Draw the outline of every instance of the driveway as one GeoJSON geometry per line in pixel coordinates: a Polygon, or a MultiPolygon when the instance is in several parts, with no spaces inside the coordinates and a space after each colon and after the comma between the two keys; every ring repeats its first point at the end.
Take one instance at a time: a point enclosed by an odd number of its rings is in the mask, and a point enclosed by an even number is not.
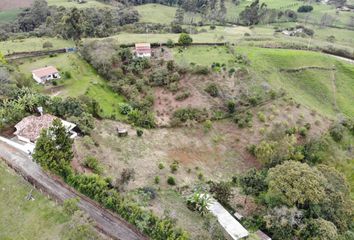
{"type": "Polygon", "coordinates": [[[95,227],[97,228],[106,235],[114,239],[125,240],[146,240],[147,238],[140,233],[134,226],[128,223],[117,215],[101,207],[95,202],[85,196],[78,193],[60,180],[54,180],[43,171],[41,169],[37,164],[33,162],[27,154],[0,140],[0,159],[2,159],[31,183],[48,194],[53,198],[61,202],[69,198],[79,197],[78,207],[89,215],[95,222],[95,227]]]}

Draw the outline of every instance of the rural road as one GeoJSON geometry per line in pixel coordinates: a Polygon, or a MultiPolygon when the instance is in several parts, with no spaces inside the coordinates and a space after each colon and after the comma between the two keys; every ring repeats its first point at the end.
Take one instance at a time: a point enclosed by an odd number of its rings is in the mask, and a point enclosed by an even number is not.
{"type": "Polygon", "coordinates": [[[1,141],[0,142],[0,160],[3,159],[10,167],[14,169],[23,176],[30,182],[48,194],[54,199],[56,199],[61,202],[62,201],[69,198],[79,197],[80,199],[78,207],[89,215],[95,222],[95,227],[108,236],[114,239],[121,240],[146,240],[148,238],[139,233],[135,227],[111,212],[100,207],[99,205],[83,195],[77,193],[68,186],[60,181],[50,178],[46,173],[42,171],[40,167],[29,158],[29,156],[1,141]]]}

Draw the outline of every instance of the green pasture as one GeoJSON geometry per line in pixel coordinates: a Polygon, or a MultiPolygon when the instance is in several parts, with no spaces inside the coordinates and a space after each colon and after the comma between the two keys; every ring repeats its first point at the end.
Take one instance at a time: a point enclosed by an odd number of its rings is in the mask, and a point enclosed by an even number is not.
{"type": "Polygon", "coordinates": [[[110,5],[94,0],[86,0],[86,3],[81,3],[80,5],[77,1],[59,0],[47,0],[48,4],[49,5],[62,6],[68,8],[74,8],[72,7],[81,8],[95,8],[99,7],[100,8],[107,7],[111,7],[110,5]]]}
{"type": "Polygon", "coordinates": [[[52,239],[60,239],[63,233],[64,226],[70,219],[62,210],[62,208],[51,201],[36,190],[32,192],[34,199],[33,201],[26,200],[26,196],[29,194],[33,187],[19,176],[2,162],[0,162],[0,211],[1,215],[0,222],[0,239],[18,240],[33,239],[43,240],[52,239]]]}
{"type": "Polygon", "coordinates": [[[159,4],[145,4],[143,5],[139,5],[134,7],[138,12],[140,16],[139,22],[153,23],[167,23],[165,24],[172,22],[174,18],[176,10],[176,7],[172,7],[159,4]]]}
{"type": "Polygon", "coordinates": [[[20,9],[10,9],[12,10],[8,10],[2,11],[0,9],[0,24],[4,23],[8,23],[15,20],[17,16],[21,11],[20,9]]]}
{"type": "Polygon", "coordinates": [[[29,78],[31,77],[31,70],[51,65],[56,67],[61,73],[62,78],[57,82],[58,86],[51,86],[39,87],[41,91],[52,95],[66,97],[78,97],[82,95],[87,95],[98,101],[102,109],[102,117],[110,117],[118,107],[119,103],[124,101],[123,97],[113,92],[107,85],[106,81],[100,76],[96,72],[88,63],[83,60],[76,54],[60,54],[53,57],[44,57],[25,60],[18,63],[19,70],[29,78]],[[71,76],[69,79],[64,72],[69,72],[71,76]]]}

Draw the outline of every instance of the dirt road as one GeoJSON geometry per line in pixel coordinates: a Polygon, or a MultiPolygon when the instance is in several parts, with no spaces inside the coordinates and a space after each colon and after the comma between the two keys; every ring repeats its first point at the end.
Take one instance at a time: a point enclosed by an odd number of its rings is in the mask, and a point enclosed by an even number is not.
{"type": "Polygon", "coordinates": [[[35,186],[41,189],[48,194],[54,199],[61,201],[70,198],[79,197],[80,199],[78,204],[79,208],[86,212],[95,222],[95,227],[97,228],[106,235],[114,239],[125,240],[146,240],[147,238],[140,233],[138,231],[135,227],[125,221],[118,216],[100,207],[99,205],[88,198],[77,193],[72,189],[61,181],[53,179],[40,169],[40,167],[30,159],[28,155],[19,151],[5,143],[0,141],[0,159],[2,158],[8,165],[14,169],[35,186]]]}

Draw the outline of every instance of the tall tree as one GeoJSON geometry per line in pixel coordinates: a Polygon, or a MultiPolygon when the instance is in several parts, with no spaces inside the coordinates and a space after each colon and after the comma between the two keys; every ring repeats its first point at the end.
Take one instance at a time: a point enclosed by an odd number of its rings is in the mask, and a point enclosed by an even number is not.
{"type": "Polygon", "coordinates": [[[296,206],[299,208],[305,208],[311,204],[318,204],[325,198],[325,187],[324,187],[326,180],[320,171],[315,168],[312,168],[308,165],[303,163],[292,161],[287,161],[282,164],[270,169],[268,173],[267,180],[269,188],[267,193],[269,197],[275,201],[275,203],[285,204],[289,206],[296,206]]]}
{"type": "Polygon", "coordinates": [[[246,7],[239,15],[241,23],[245,24],[246,25],[253,25],[258,24],[261,18],[266,11],[266,9],[267,5],[264,3],[260,4],[259,0],[255,0],[250,6],[246,6],[246,7]]]}
{"type": "Polygon", "coordinates": [[[69,165],[73,157],[72,146],[73,140],[69,136],[66,129],[63,125],[60,119],[55,119],[49,129],[44,129],[36,143],[35,151],[33,155],[33,159],[37,162],[44,168],[49,170],[64,177],[68,176],[70,167],[69,165]]]}

